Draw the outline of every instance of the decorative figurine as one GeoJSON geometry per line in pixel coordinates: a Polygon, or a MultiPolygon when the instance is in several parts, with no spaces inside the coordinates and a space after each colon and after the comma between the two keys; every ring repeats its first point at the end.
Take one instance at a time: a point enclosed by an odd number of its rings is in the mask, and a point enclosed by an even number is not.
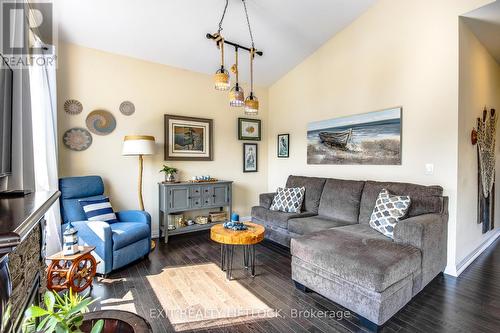
{"type": "Polygon", "coordinates": [[[63,237],[63,254],[66,255],[73,255],[79,252],[80,251],[78,245],[78,231],[72,226],[71,222],[69,222],[64,232],[63,237]]]}
{"type": "Polygon", "coordinates": [[[236,213],[232,213],[231,216],[231,220],[230,222],[226,222],[223,224],[224,228],[233,230],[234,231],[240,231],[247,230],[248,228],[244,223],[239,221],[239,215],[236,213]]]}

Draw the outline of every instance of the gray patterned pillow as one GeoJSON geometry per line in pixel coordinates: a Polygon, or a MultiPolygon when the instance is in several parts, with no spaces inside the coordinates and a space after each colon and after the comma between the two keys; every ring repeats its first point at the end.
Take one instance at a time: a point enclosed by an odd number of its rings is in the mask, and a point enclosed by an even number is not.
{"type": "Polygon", "coordinates": [[[277,211],[292,213],[300,213],[301,211],[302,203],[304,199],[305,187],[295,188],[278,188],[277,194],[275,196],[271,205],[270,210],[277,211]]]}
{"type": "Polygon", "coordinates": [[[406,216],[410,206],[411,200],[409,196],[401,196],[391,195],[386,189],[382,189],[378,196],[369,224],[372,228],[393,239],[394,228],[399,221],[406,216]]]}

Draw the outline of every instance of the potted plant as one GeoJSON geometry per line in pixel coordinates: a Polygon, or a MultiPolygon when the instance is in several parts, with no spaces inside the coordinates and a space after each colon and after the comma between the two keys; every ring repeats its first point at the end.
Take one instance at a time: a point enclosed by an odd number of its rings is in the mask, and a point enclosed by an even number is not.
{"type": "Polygon", "coordinates": [[[165,181],[170,182],[174,182],[175,180],[175,176],[174,176],[178,171],[178,169],[176,168],[170,167],[166,165],[163,165],[163,169],[162,169],[159,171],[165,173],[165,181]]]}
{"type": "Polygon", "coordinates": [[[33,305],[28,308],[25,313],[25,318],[23,324],[23,332],[39,332],[50,333],[54,332],[69,333],[99,333],[103,330],[104,322],[102,319],[97,321],[90,330],[82,331],[80,328],[84,322],[84,318],[83,314],[89,311],[88,306],[94,302],[90,297],[77,295],[70,290],[62,295],[54,291],[48,291],[44,293],[43,301],[45,308],[39,306],[33,305]],[[37,319],[39,320],[38,326],[37,319]]]}

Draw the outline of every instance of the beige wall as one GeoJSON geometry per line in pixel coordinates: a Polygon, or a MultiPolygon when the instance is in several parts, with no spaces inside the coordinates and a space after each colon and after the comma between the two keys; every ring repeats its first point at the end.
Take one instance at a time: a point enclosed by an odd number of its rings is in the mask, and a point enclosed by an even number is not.
{"type": "MultiPolygon", "coordinates": [[[[470,143],[470,133],[476,122],[476,118],[481,117],[484,106],[500,111],[500,66],[489,53],[467,26],[466,22],[460,21],[460,80],[459,133],[458,176],[458,194],[457,235],[457,259],[457,266],[463,264],[464,259],[493,235],[494,230],[482,235],[482,225],[477,223],[477,188],[478,184],[477,169],[477,148],[470,143]]],[[[500,186],[496,187],[496,202],[497,212],[495,216],[495,224],[498,228],[500,221],[498,210],[500,206],[500,186]]],[[[497,145],[497,175],[500,165],[500,145],[497,145]]],[[[497,134],[497,142],[500,142],[500,130],[497,134]]]]}
{"type": "Polygon", "coordinates": [[[458,16],[491,1],[453,0],[434,1],[392,0],[380,0],[373,7],[271,87],[269,93],[270,105],[268,139],[269,151],[269,190],[275,190],[277,186],[283,185],[288,174],[296,174],[358,179],[392,180],[442,185],[450,199],[450,218],[448,254],[450,268],[455,266],[455,230],[457,206],[458,111],[458,16]],[[403,106],[402,166],[362,166],[306,165],[306,130],[308,122],[378,110],[396,106],[403,106]],[[291,136],[290,159],[276,159],[275,154],[276,134],[289,132],[291,136]],[[434,163],[434,175],[424,175],[425,163],[434,163]]]}
{"type": "Polygon", "coordinates": [[[59,150],[60,176],[71,176],[97,174],[103,177],[112,202],[116,209],[138,209],[137,190],[138,164],[137,158],[121,156],[122,138],[128,134],[144,134],[155,135],[157,142],[157,155],[145,158],[144,181],[144,193],[145,209],[153,214],[153,234],[157,235],[158,211],[157,183],[164,178],[158,171],[164,163],[179,168],[183,179],[187,179],[194,175],[206,175],[234,181],[233,191],[234,209],[243,216],[249,216],[250,207],[258,202],[258,194],[267,190],[267,147],[266,140],[268,100],[267,89],[257,89],[256,93],[261,103],[261,112],[259,118],[263,120],[263,140],[259,144],[259,172],[243,174],[242,169],[242,141],[237,140],[237,118],[245,115],[242,109],[236,110],[228,106],[227,93],[214,91],[211,76],[72,45],[61,44],[59,48],[58,88],[59,126],[60,137],[70,127],[85,127],[85,117],[91,110],[104,109],[112,112],[117,121],[117,129],[108,136],[93,135],[93,144],[88,150],[81,152],[70,151],[61,144],[59,150]],[[163,162],[163,117],[164,113],[214,119],[214,162],[163,162]],[[71,116],[66,114],[63,109],[64,101],[72,98],[80,100],[85,108],[81,115],[71,116]],[[123,100],[131,100],[137,107],[133,116],[124,116],[117,110],[123,100]]]}

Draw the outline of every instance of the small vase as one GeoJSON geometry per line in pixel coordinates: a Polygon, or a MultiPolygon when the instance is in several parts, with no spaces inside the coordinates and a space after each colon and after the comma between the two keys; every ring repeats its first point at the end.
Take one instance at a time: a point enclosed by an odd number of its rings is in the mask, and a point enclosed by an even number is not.
{"type": "Polygon", "coordinates": [[[165,179],[166,182],[174,182],[175,180],[175,176],[172,174],[166,174],[165,179]]]}

